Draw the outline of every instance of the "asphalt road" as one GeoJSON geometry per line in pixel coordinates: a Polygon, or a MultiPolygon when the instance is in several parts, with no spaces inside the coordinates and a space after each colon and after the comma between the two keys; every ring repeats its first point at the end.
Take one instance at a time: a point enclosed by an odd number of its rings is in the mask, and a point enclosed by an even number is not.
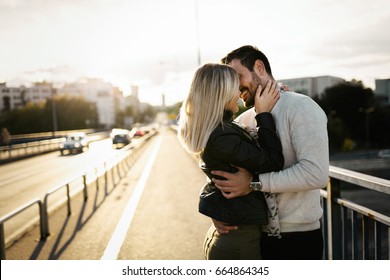
{"type": "Polygon", "coordinates": [[[153,137],[142,150],[129,171],[121,181],[106,194],[103,187],[98,187],[94,185],[89,188],[89,199],[84,203],[81,195],[72,200],[72,214],[68,217],[65,208],[56,212],[50,217],[49,224],[51,234],[46,241],[40,241],[38,227],[33,230],[7,249],[6,254],[7,259],[34,259],[95,260],[100,259],[109,252],[108,259],[187,260],[199,260],[203,259],[201,250],[205,233],[210,225],[210,220],[197,212],[197,203],[199,190],[206,178],[198,168],[196,161],[183,150],[179,144],[173,131],[163,128],[158,135],[153,137]],[[118,231],[122,233],[121,237],[117,236],[118,231]],[[119,249],[115,253],[115,246],[119,249]]]}
{"type": "MultiPolygon", "coordinates": [[[[103,168],[103,162],[115,159],[121,152],[113,147],[110,139],[103,140],[90,143],[90,148],[79,154],[74,153],[61,156],[59,151],[37,156],[30,158],[0,165],[0,216],[2,217],[12,211],[29,202],[34,199],[39,199],[43,201],[45,195],[51,188],[68,184],[71,192],[76,190],[82,186],[82,175],[87,173],[87,180],[92,180],[96,177],[96,173],[103,168]]],[[[5,231],[6,239],[12,238],[17,232],[21,228],[36,217],[39,210],[37,204],[5,223],[5,231]]],[[[65,187],[63,190],[57,192],[50,196],[50,204],[53,205],[60,199],[66,197],[65,187]]]]}
{"type": "MultiPolygon", "coordinates": [[[[103,182],[89,186],[89,199],[84,203],[81,194],[72,200],[72,214],[68,217],[65,207],[51,215],[49,225],[51,234],[46,241],[39,241],[39,228],[34,229],[7,249],[6,253],[7,259],[33,259],[88,260],[111,259],[134,260],[203,260],[201,251],[205,233],[210,225],[210,220],[197,212],[198,193],[205,180],[205,176],[199,169],[196,161],[184,151],[178,142],[175,133],[167,128],[163,128],[158,135],[153,137],[142,149],[130,169],[116,186],[110,186],[107,194],[103,182]]],[[[101,155],[90,155],[84,162],[85,164],[96,158],[102,157],[109,152],[100,147],[101,155]]],[[[388,196],[379,203],[387,209],[388,196]]],[[[351,189],[349,196],[355,196],[359,193],[351,189]]],[[[65,167],[66,158],[61,158],[65,167]]],[[[376,199],[371,203],[378,204],[376,199]]],[[[50,169],[49,165],[44,168],[50,169]]]]}

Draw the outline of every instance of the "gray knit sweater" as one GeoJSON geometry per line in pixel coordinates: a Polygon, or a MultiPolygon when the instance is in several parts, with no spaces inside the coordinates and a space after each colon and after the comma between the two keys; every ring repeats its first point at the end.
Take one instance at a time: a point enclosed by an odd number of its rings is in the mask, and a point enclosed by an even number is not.
{"type": "MultiPolygon", "coordinates": [[[[271,112],[274,117],[276,125],[282,144],[285,163],[282,171],[260,174],[259,178],[263,184],[263,191],[275,193],[279,209],[281,232],[289,232],[314,230],[320,227],[319,220],[323,213],[320,203],[320,189],[326,187],[328,181],[329,163],[327,124],[327,117],[321,108],[309,97],[298,93],[281,91],[281,97],[271,112]]],[[[238,122],[250,127],[256,127],[254,108],[243,113],[237,118],[238,122]]]]}

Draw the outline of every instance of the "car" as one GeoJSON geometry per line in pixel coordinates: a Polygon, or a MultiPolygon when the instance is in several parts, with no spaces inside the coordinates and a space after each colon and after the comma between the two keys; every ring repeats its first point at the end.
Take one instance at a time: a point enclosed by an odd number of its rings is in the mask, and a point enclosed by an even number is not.
{"type": "Polygon", "coordinates": [[[130,131],[129,131],[125,129],[113,129],[110,135],[112,139],[112,144],[116,146],[117,147],[125,146],[131,143],[131,140],[130,131]]]}
{"type": "Polygon", "coordinates": [[[146,133],[144,129],[142,128],[134,128],[133,127],[132,132],[133,137],[141,137],[145,135],[146,133]]]}
{"type": "Polygon", "coordinates": [[[79,133],[74,133],[68,134],[64,141],[60,144],[59,148],[60,148],[61,155],[63,155],[65,151],[69,151],[69,153],[75,152],[80,153],[84,151],[84,148],[89,148],[89,145],[86,134],[82,132],[77,132],[79,133]]]}
{"type": "Polygon", "coordinates": [[[390,158],[390,149],[387,149],[379,151],[378,156],[381,158],[390,158]]]}

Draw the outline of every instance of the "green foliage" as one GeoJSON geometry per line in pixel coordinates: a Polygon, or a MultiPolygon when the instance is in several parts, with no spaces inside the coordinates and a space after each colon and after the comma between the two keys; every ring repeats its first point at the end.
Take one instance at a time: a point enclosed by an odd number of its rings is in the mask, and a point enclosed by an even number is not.
{"type": "Polygon", "coordinates": [[[330,151],[336,151],[347,150],[353,148],[361,149],[362,148],[384,148],[389,147],[390,141],[390,107],[381,107],[375,103],[375,96],[373,92],[370,88],[365,88],[361,81],[352,80],[326,89],[324,95],[320,98],[314,99],[324,110],[328,117],[328,128],[330,151]]]}
{"type": "MultiPolygon", "coordinates": [[[[98,116],[96,106],[93,102],[88,102],[82,97],[57,96],[54,99],[55,108],[57,116],[58,130],[66,130],[86,128],[87,124],[91,127],[98,127],[98,116]]],[[[48,115],[52,116],[52,103],[50,99],[46,104],[45,109],[48,115]]]]}
{"type": "Polygon", "coordinates": [[[0,125],[2,127],[7,127],[12,134],[18,134],[53,131],[53,107],[54,106],[57,118],[57,130],[62,130],[81,129],[89,127],[98,127],[98,117],[95,104],[86,101],[80,97],[55,96],[54,100],[50,99],[44,102],[38,104],[34,103],[29,103],[25,106],[17,110],[8,111],[1,114],[0,125]]]}
{"type": "Polygon", "coordinates": [[[338,151],[343,145],[345,140],[348,136],[348,132],[342,119],[338,117],[330,116],[329,115],[328,122],[328,127],[329,147],[331,152],[334,151],[338,151]]]}
{"type": "Polygon", "coordinates": [[[47,127],[45,124],[44,107],[44,103],[37,104],[29,103],[26,106],[18,110],[13,110],[2,114],[1,123],[0,127],[7,127],[11,134],[31,133],[33,132],[50,131],[48,130],[41,130],[47,127]]]}

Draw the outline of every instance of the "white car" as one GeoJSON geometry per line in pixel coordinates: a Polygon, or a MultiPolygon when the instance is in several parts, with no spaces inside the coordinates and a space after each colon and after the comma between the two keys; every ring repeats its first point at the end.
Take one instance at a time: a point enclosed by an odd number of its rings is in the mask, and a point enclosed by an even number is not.
{"type": "Polygon", "coordinates": [[[390,149],[387,149],[379,151],[378,156],[382,158],[390,158],[390,149]]]}
{"type": "Polygon", "coordinates": [[[85,147],[89,148],[89,144],[85,133],[79,132],[81,133],[72,133],[67,136],[65,140],[59,145],[60,151],[62,156],[67,149],[71,154],[74,151],[79,153],[83,152],[83,151],[85,147]]]}

